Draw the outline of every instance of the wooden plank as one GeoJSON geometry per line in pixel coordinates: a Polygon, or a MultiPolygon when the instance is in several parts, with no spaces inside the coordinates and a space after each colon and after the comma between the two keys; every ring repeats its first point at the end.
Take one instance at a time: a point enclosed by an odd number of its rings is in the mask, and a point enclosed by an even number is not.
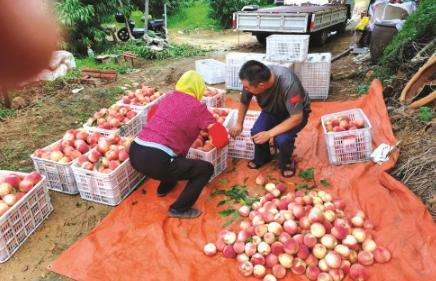
{"type": "Polygon", "coordinates": [[[333,62],[334,61],[348,54],[348,53],[353,49],[349,48],[339,54],[333,57],[331,61],[333,62]]]}
{"type": "Polygon", "coordinates": [[[132,53],[126,52],[124,52],[123,55],[124,57],[136,59],[137,57],[137,55],[132,53]]]}

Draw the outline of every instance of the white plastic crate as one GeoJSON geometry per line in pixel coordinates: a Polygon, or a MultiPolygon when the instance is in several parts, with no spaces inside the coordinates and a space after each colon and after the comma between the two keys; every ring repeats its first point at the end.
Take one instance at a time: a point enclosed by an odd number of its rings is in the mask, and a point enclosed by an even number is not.
{"type": "Polygon", "coordinates": [[[241,82],[239,78],[239,72],[241,68],[244,63],[250,60],[254,60],[261,61],[265,59],[265,55],[257,53],[243,53],[231,52],[226,55],[225,76],[225,85],[226,89],[242,90],[242,86],[241,82]]]}
{"type": "Polygon", "coordinates": [[[138,184],[144,177],[132,167],[129,159],[126,160],[119,166],[109,174],[100,173],[95,171],[90,171],[79,167],[77,161],[73,163],[72,167],[77,184],[78,189],[80,193],[81,198],[87,200],[108,205],[115,206],[121,202],[136,188],[138,184]]]}
{"type": "Polygon", "coordinates": [[[188,154],[187,153],[187,158],[194,159],[200,159],[211,163],[214,167],[214,173],[211,178],[210,181],[211,181],[217,176],[223,172],[227,167],[228,150],[228,146],[225,147],[220,149],[214,148],[211,151],[207,152],[202,151],[194,148],[190,148],[188,154]]]}
{"type": "Polygon", "coordinates": [[[117,103],[116,104],[129,107],[130,108],[136,112],[137,112],[140,117],[141,125],[141,129],[137,132],[139,133],[142,128],[147,122],[147,114],[150,108],[157,103],[158,103],[167,95],[166,93],[164,94],[152,102],[151,102],[146,105],[142,106],[130,104],[124,104],[121,100],[117,101],[117,103]]]}
{"type": "Polygon", "coordinates": [[[330,82],[331,70],[331,53],[313,53],[308,55],[307,59],[302,63],[294,63],[294,71],[301,81],[304,88],[308,94],[311,99],[326,99],[328,98],[330,82]]]}
{"type": "MultiPolygon", "coordinates": [[[[233,109],[227,108],[216,108],[217,109],[225,110],[229,112],[224,121],[222,125],[226,128],[229,129],[231,128],[232,124],[233,123],[231,123],[234,117],[233,117],[235,113],[236,112],[238,111],[233,109]]],[[[213,108],[209,108],[211,110],[215,108],[213,108]]]]}
{"type": "MultiPolygon", "coordinates": [[[[48,191],[45,185],[47,179],[43,176],[42,180],[28,192],[14,205],[5,213],[0,218],[0,263],[6,262],[19,248],[25,241],[38,227],[48,216],[53,210],[48,191]]],[[[0,170],[0,176],[10,173],[22,175],[26,174],[0,170]]]]}
{"type": "Polygon", "coordinates": [[[115,129],[109,130],[96,127],[91,127],[89,126],[85,123],[82,127],[90,134],[96,132],[100,133],[104,136],[108,136],[114,134],[119,134],[122,136],[137,136],[142,129],[141,113],[140,115],[139,113],[126,123],[122,125],[117,129],[115,129]]]}
{"type": "Polygon", "coordinates": [[[242,86],[241,82],[239,78],[239,72],[241,68],[244,63],[250,60],[255,60],[260,62],[264,64],[269,67],[275,65],[279,65],[288,68],[292,68],[293,63],[289,62],[280,62],[267,60],[266,56],[264,54],[254,53],[230,53],[226,55],[226,76],[225,85],[226,89],[242,90],[242,86]]]}
{"type": "Polygon", "coordinates": [[[216,84],[223,83],[225,80],[225,64],[219,61],[212,59],[206,59],[202,60],[197,60],[195,63],[196,71],[200,73],[203,77],[204,79],[207,84],[216,84]]]}
{"type": "Polygon", "coordinates": [[[215,96],[208,97],[204,96],[200,102],[206,104],[206,106],[211,107],[223,107],[224,105],[224,97],[225,91],[220,89],[215,89],[219,91],[218,92],[215,96]]]}
{"type": "Polygon", "coordinates": [[[302,62],[306,59],[308,52],[310,35],[275,35],[271,35],[266,38],[266,56],[267,60],[274,61],[301,62],[302,62]]]}
{"type": "MultiPolygon", "coordinates": [[[[254,124],[257,120],[261,112],[259,111],[254,111],[250,110],[248,111],[247,112],[244,121],[243,129],[244,131],[246,130],[250,131],[254,125],[254,124]]],[[[237,118],[238,111],[237,110],[235,114],[236,118],[237,118]]],[[[237,119],[235,119],[235,123],[237,120],[237,119]]]]}
{"type": "MultiPolygon", "coordinates": [[[[251,129],[256,121],[260,114],[260,111],[247,111],[244,122],[243,130],[240,135],[235,138],[230,137],[228,152],[228,158],[238,158],[252,160],[254,157],[254,143],[251,137],[251,129]]],[[[231,121],[231,126],[235,125],[237,121],[238,111],[235,111],[233,117],[231,121]]]]}
{"type": "Polygon", "coordinates": [[[337,165],[342,164],[361,162],[369,160],[372,152],[372,144],[371,125],[368,119],[361,109],[351,109],[351,110],[334,113],[322,116],[321,120],[323,128],[330,163],[337,165]],[[340,132],[327,132],[324,123],[326,120],[330,120],[338,116],[348,116],[351,122],[357,118],[360,118],[364,120],[364,128],[340,132]]]}
{"type": "MultiPolygon", "coordinates": [[[[32,154],[31,158],[33,161],[35,169],[41,174],[45,176],[47,180],[46,184],[48,189],[68,194],[74,195],[79,193],[71,166],[73,162],[65,163],[61,163],[47,159],[40,158],[32,154]]],[[[44,148],[47,149],[56,145],[60,140],[44,148]]]]}
{"type": "Polygon", "coordinates": [[[277,66],[282,66],[286,68],[288,68],[292,70],[293,68],[293,63],[291,62],[281,62],[265,60],[260,61],[267,66],[269,67],[272,66],[279,65],[277,66]]]}
{"type": "Polygon", "coordinates": [[[242,133],[235,138],[230,138],[229,146],[228,151],[228,157],[231,158],[237,158],[251,160],[254,158],[254,143],[252,139],[251,140],[251,135],[250,131],[243,131],[242,133]]]}

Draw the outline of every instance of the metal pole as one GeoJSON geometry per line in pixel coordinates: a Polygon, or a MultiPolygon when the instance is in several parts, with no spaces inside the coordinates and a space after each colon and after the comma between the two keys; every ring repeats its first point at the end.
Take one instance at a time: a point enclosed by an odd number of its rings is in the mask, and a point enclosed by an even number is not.
{"type": "Polygon", "coordinates": [[[168,30],[167,23],[167,4],[164,4],[164,16],[165,32],[165,38],[169,44],[168,30]]]}
{"type": "Polygon", "coordinates": [[[145,0],[145,4],[144,17],[144,31],[147,32],[148,30],[148,25],[149,9],[149,1],[147,0],[145,0]]]}

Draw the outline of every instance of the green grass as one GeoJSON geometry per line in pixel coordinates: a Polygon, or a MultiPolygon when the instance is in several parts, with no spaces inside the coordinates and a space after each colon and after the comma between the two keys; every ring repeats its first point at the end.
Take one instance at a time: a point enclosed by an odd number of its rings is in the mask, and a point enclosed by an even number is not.
{"type": "Polygon", "coordinates": [[[214,31],[223,29],[219,26],[219,22],[213,19],[209,15],[209,5],[204,1],[196,1],[193,5],[189,7],[183,8],[175,15],[169,17],[168,22],[168,27],[171,29],[180,29],[189,31],[197,29],[204,30],[210,30],[214,31]]]}
{"type": "MultiPolygon", "coordinates": [[[[134,10],[129,18],[135,22],[135,28],[142,28],[144,27],[144,23],[141,19],[141,16],[142,18],[144,14],[142,11],[136,10],[135,12],[134,10]]],[[[110,21],[103,23],[102,26],[108,26],[115,25],[117,29],[117,31],[121,28],[125,26],[125,24],[116,22],[115,18],[113,16],[110,21]]]]}
{"type": "MultiPolygon", "coordinates": [[[[424,45],[436,36],[436,17],[434,16],[436,13],[436,2],[433,0],[422,0],[415,13],[408,16],[404,26],[384,50],[383,56],[380,61],[376,70],[376,73],[379,78],[383,80],[389,79],[389,76],[394,75],[397,71],[405,63],[407,64],[412,57],[416,54],[414,43],[420,43],[424,45]]],[[[434,47],[427,54],[431,54],[436,51],[434,47]]]]}
{"type": "Polygon", "coordinates": [[[0,121],[5,119],[15,114],[15,110],[14,109],[4,108],[1,104],[0,106],[0,121]]]}
{"type": "Polygon", "coordinates": [[[206,54],[209,50],[204,49],[196,47],[186,44],[177,45],[173,45],[169,48],[164,49],[164,50],[159,52],[155,52],[151,50],[141,41],[130,41],[126,43],[121,43],[113,46],[107,50],[107,53],[115,54],[119,54],[123,52],[130,52],[134,53],[143,58],[151,60],[159,60],[173,58],[177,58],[197,56],[201,56],[206,54]]]}
{"type": "Polygon", "coordinates": [[[105,69],[112,69],[122,74],[124,74],[131,70],[131,68],[125,63],[124,62],[119,64],[115,62],[111,61],[108,61],[104,63],[100,64],[97,63],[94,58],[88,58],[90,57],[86,58],[80,58],[76,60],[77,68],[78,69],[86,68],[105,69]]]}
{"type": "Polygon", "coordinates": [[[142,28],[144,27],[144,23],[141,19],[144,15],[145,14],[141,11],[137,10],[138,11],[133,11],[130,18],[132,20],[134,20],[136,28],[142,28]]]}

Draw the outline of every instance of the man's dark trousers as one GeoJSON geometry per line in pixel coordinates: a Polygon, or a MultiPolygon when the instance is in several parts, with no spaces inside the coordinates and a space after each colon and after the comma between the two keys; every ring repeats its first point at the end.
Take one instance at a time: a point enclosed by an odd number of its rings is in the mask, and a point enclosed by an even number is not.
{"type": "MultiPolygon", "coordinates": [[[[279,165],[281,170],[286,170],[286,165],[291,163],[292,155],[296,138],[299,132],[304,128],[307,123],[310,110],[304,110],[302,123],[288,131],[279,135],[274,138],[276,144],[279,150],[279,165]]],[[[253,136],[260,132],[266,131],[271,129],[282,122],[289,117],[289,115],[285,116],[276,115],[268,112],[262,111],[256,122],[251,130],[251,135],[253,136]]],[[[271,160],[271,155],[268,142],[261,144],[255,144],[255,156],[253,162],[257,165],[261,165],[271,160]]]]}

